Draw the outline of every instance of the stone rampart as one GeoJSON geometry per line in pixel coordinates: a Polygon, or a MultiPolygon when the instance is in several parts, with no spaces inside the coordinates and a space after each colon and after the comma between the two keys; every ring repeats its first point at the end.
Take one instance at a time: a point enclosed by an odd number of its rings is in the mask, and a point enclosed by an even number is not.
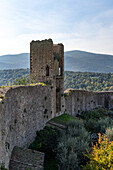
{"type": "Polygon", "coordinates": [[[112,109],[113,107],[113,92],[94,92],[82,90],[67,89],[64,94],[65,98],[65,109],[66,113],[71,115],[76,116],[76,115],[81,113],[82,111],[86,111],[91,110],[97,108],[105,108],[112,109]]]}
{"type": "Polygon", "coordinates": [[[26,148],[32,143],[36,135],[36,131],[44,128],[46,122],[55,116],[54,109],[54,100],[53,89],[50,85],[44,86],[38,85],[34,85],[36,86],[20,86],[16,87],[0,88],[0,165],[4,163],[6,168],[8,168],[11,153],[15,145],[16,146],[26,148]]]}
{"type": "MultiPolygon", "coordinates": [[[[9,162],[13,148],[16,146],[24,148],[27,148],[33,141],[36,135],[36,131],[44,128],[45,125],[49,120],[58,115],[57,113],[56,115],[56,95],[54,86],[48,85],[35,85],[31,86],[20,86],[0,88],[0,166],[4,163],[6,168],[8,168],[9,162]]],[[[66,111],[66,113],[75,116],[83,111],[91,110],[95,108],[103,107],[111,109],[113,108],[113,92],[92,92],[81,90],[77,90],[69,89],[65,91],[64,95],[65,101],[65,105],[61,105],[66,111]]],[[[63,99],[63,94],[60,96],[62,101],[63,99]]],[[[58,114],[62,114],[64,112],[62,112],[58,114]]]]}
{"type": "Polygon", "coordinates": [[[28,149],[24,149],[19,147],[14,147],[13,151],[12,152],[10,163],[9,168],[9,170],[44,170],[44,153],[28,149]]]}

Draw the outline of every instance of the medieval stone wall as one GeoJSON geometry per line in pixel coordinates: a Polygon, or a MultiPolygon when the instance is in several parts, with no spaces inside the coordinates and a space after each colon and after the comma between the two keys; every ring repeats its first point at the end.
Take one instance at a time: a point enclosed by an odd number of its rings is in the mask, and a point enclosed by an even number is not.
{"type": "Polygon", "coordinates": [[[16,146],[26,148],[32,143],[36,135],[36,131],[41,129],[44,128],[46,122],[55,116],[54,108],[56,105],[54,107],[54,96],[53,92],[54,90],[49,85],[45,86],[36,85],[34,86],[22,86],[7,88],[0,88],[0,140],[0,165],[4,162],[7,169],[8,167],[9,162],[11,154],[11,153],[15,145],[16,146]]]}
{"type": "Polygon", "coordinates": [[[65,91],[64,95],[59,92],[58,97],[60,103],[63,103],[65,95],[65,105],[62,104],[60,108],[61,112],[56,113],[56,104],[57,102],[56,91],[54,87],[54,84],[61,88],[60,85],[60,81],[63,81],[61,78],[59,82],[55,78],[53,86],[49,85],[43,86],[39,85],[31,86],[18,86],[12,87],[0,88],[0,147],[0,165],[4,162],[7,169],[10,159],[11,153],[15,145],[16,146],[26,148],[32,143],[36,135],[36,131],[44,128],[45,124],[51,119],[56,116],[63,113],[64,108],[68,114],[75,116],[83,111],[91,110],[95,108],[104,107],[111,109],[113,108],[113,92],[92,92],[81,90],[70,90],[65,91]]]}
{"type": "Polygon", "coordinates": [[[14,147],[13,151],[12,152],[10,163],[9,168],[9,170],[44,170],[44,153],[28,149],[24,149],[19,147],[14,147]]]}
{"type": "Polygon", "coordinates": [[[53,43],[51,39],[47,40],[37,41],[32,41],[30,44],[30,78],[32,82],[42,82],[50,80],[53,78],[53,73],[54,75],[53,68],[54,67],[53,64],[54,60],[53,59],[53,43]]]}
{"type": "Polygon", "coordinates": [[[63,95],[64,89],[64,48],[63,44],[53,44],[53,42],[51,39],[39,41],[32,41],[30,44],[30,80],[35,83],[38,82],[46,82],[50,83],[53,88],[54,98],[53,97],[54,108],[54,112],[56,112],[56,116],[64,112],[63,111],[62,105],[64,105],[63,95]]]}
{"type": "Polygon", "coordinates": [[[64,91],[64,48],[63,44],[55,44],[53,45],[53,49],[54,65],[54,76],[56,80],[56,85],[55,83],[56,91],[56,113],[60,113],[60,114],[64,112],[65,108],[64,110],[64,99],[63,95],[64,91]]]}
{"type": "Polygon", "coordinates": [[[91,110],[97,108],[101,108],[99,107],[111,109],[113,108],[113,92],[93,92],[81,90],[67,89],[64,94],[65,98],[65,109],[66,113],[71,115],[76,116],[76,115],[81,113],[82,111],[86,111],[91,110]]]}

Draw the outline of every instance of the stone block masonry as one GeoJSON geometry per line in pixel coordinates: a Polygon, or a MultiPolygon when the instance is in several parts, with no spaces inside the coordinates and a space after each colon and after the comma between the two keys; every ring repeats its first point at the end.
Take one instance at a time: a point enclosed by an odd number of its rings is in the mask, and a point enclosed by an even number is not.
{"type": "Polygon", "coordinates": [[[75,116],[78,114],[81,114],[81,112],[91,110],[97,108],[104,108],[113,109],[113,92],[95,92],[80,90],[68,89],[64,92],[65,100],[65,112],[68,114],[75,116]]]}
{"type": "Polygon", "coordinates": [[[51,39],[47,40],[37,41],[32,41],[30,44],[30,77],[31,81],[36,83],[37,82],[42,82],[46,81],[45,82],[49,80],[50,82],[53,78],[54,73],[53,70],[53,66],[54,62],[53,57],[53,43],[51,39]]]}
{"type": "Polygon", "coordinates": [[[5,164],[5,167],[8,168],[9,162],[13,148],[16,146],[26,148],[33,142],[36,136],[36,131],[44,128],[46,122],[55,117],[56,113],[54,112],[53,93],[53,88],[51,88],[51,85],[44,86],[38,85],[34,85],[36,86],[20,86],[8,88],[0,88],[0,96],[2,96],[2,98],[0,101],[0,165],[5,164]]]}
{"type": "Polygon", "coordinates": [[[53,44],[53,41],[50,39],[46,40],[39,41],[32,41],[30,44],[30,80],[35,83],[38,82],[46,82],[51,83],[54,89],[54,109],[57,115],[62,113],[64,109],[64,102],[63,98],[64,88],[64,48],[63,44],[53,44]]]}
{"type": "Polygon", "coordinates": [[[28,149],[18,148],[20,147],[14,147],[13,151],[12,152],[10,163],[9,168],[9,170],[44,170],[44,153],[43,153],[36,151],[28,149]]]}

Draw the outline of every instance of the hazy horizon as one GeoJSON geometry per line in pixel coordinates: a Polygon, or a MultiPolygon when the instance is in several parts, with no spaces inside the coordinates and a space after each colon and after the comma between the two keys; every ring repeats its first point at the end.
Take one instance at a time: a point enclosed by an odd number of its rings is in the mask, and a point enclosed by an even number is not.
{"type": "MultiPolygon", "coordinates": [[[[105,53],[107,54],[103,53],[99,53],[87,51],[79,50],[71,50],[67,51],[64,51],[64,53],[69,52],[77,51],[89,53],[95,54],[99,55],[98,54],[102,55],[100,54],[105,55],[109,55],[113,56],[113,54],[111,54],[105,53]]],[[[18,53],[12,54],[14,53],[10,54],[12,53],[8,54],[6,54],[0,55],[1,56],[12,55],[16,55],[25,54],[27,54],[25,53],[30,54],[30,52],[21,52],[23,53],[18,53]]]]}

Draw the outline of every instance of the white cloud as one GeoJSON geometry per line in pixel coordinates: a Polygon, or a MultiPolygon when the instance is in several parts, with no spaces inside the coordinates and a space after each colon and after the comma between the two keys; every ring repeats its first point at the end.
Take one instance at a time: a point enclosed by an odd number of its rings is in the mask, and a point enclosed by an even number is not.
{"type": "MultiPolygon", "coordinates": [[[[113,50],[112,46],[113,42],[113,9],[105,10],[93,15],[88,14],[88,17],[84,17],[84,13],[81,13],[81,17],[79,17],[80,12],[83,10],[79,8],[80,3],[76,0],[76,4],[73,0],[70,1],[74,3],[74,5],[68,8],[67,4],[69,4],[69,0],[66,1],[64,5],[64,1],[60,1],[60,7],[58,1],[48,0],[44,1],[40,0],[33,0],[35,1],[27,0],[10,0],[10,2],[7,0],[0,0],[0,55],[7,54],[11,54],[25,52],[29,52],[30,47],[29,46],[30,41],[34,40],[52,38],[55,44],[60,42],[65,45],[65,51],[70,50],[84,50],[94,52],[113,54],[113,50]]],[[[91,5],[88,6],[87,4],[83,3],[83,6],[81,3],[81,7],[85,7],[86,12],[91,5]]],[[[94,0],[92,5],[98,6],[98,2],[94,3],[94,0]]],[[[90,3],[89,0],[86,1],[90,3]]]]}
{"type": "Polygon", "coordinates": [[[111,33],[113,35],[113,31],[112,27],[111,30],[108,35],[108,30],[106,29],[100,30],[98,33],[98,35],[92,38],[89,37],[89,38],[81,36],[80,34],[70,33],[72,34],[64,33],[55,33],[49,34],[45,33],[35,34],[24,34],[11,39],[10,40],[5,42],[5,44],[1,44],[2,52],[0,55],[2,54],[6,54],[6,47],[7,49],[7,54],[13,54],[25,52],[29,52],[30,50],[30,42],[33,40],[39,40],[52,38],[54,43],[63,43],[65,48],[64,47],[65,51],[74,50],[82,50],[99,53],[113,54],[113,50],[112,46],[113,42],[113,36],[111,37],[111,33]]]}

